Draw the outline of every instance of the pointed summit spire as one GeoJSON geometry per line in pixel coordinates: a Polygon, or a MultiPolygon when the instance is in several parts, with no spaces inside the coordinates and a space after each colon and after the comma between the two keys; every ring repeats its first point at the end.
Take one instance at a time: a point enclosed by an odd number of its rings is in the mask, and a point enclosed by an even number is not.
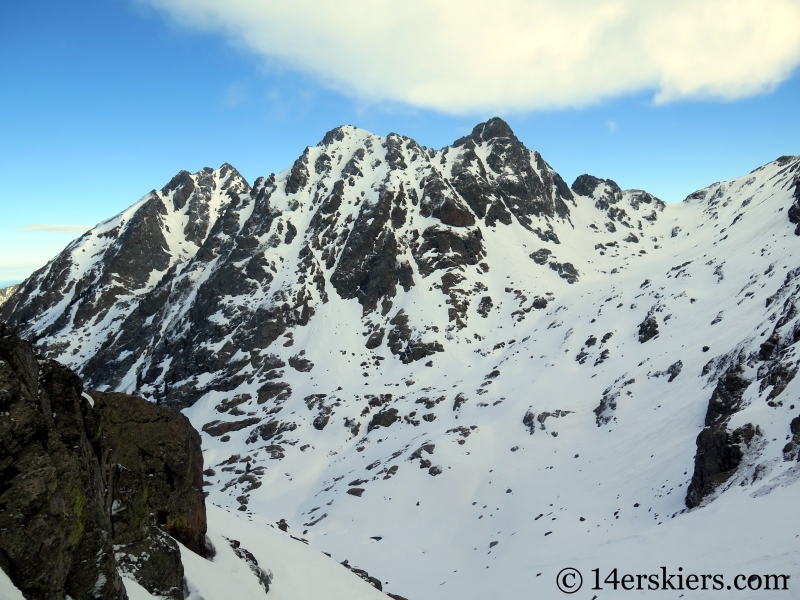
{"type": "Polygon", "coordinates": [[[475,126],[470,137],[474,139],[476,142],[487,141],[498,138],[514,138],[516,137],[509,125],[502,119],[498,117],[494,117],[486,121],[475,126]]]}
{"type": "Polygon", "coordinates": [[[470,140],[478,144],[496,139],[503,139],[518,140],[510,127],[504,120],[499,117],[494,117],[484,122],[479,124],[474,127],[472,133],[455,141],[453,146],[458,147],[470,140]]]}

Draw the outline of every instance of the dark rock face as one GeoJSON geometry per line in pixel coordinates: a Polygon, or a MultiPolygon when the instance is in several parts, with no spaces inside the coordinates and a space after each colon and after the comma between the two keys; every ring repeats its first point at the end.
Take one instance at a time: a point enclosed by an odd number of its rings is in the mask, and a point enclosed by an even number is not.
{"type": "Polygon", "coordinates": [[[586,174],[578,177],[572,185],[572,190],[578,194],[583,196],[587,196],[595,199],[595,207],[601,210],[608,210],[610,206],[618,203],[622,198],[622,190],[613,180],[607,179],[602,179],[586,174]]]}
{"type": "MultiPolygon", "coordinates": [[[[472,139],[480,142],[506,138],[516,138],[509,125],[502,118],[494,117],[483,123],[476,126],[469,137],[472,139]]],[[[459,145],[458,140],[454,145],[459,145]]]]}
{"type": "Polygon", "coordinates": [[[553,230],[551,225],[548,223],[547,229],[543,230],[539,227],[532,230],[542,242],[552,242],[555,244],[560,244],[560,240],[558,238],[556,234],[553,230]]]}
{"type": "Polygon", "coordinates": [[[683,367],[683,364],[681,360],[679,360],[674,363],[668,367],[667,372],[669,375],[668,382],[674,381],[680,374],[683,367]]]}
{"type": "Polygon", "coordinates": [[[87,430],[99,432],[98,440],[117,464],[121,466],[112,484],[114,505],[112,521],[116,544],[140,534],[136,529],[144,511],[156,515],[158,527],[201,556],[205,556],[206,513],[202,487],[203,462],[200,435],[181,413],[162,408],[145,400],[124,394],[92,392],[91,396],[95,399],[95,410],[87,413],[86,420],[87,430]]]}
{"type": "Polygon", "coordinates": [[[629,233],[629,234],[623,241],[630,243],[639,243],[639,239],[635,234],[631,233],[629,233]]]}
{"type": "MultiPolygon", "coordinates": [[[[685,500],[687,507],[692,508],[701,505],[712,493],[735,475],[742,465],[745,455],[762,437],[760,428],[749,423],[732,431],[728,427],[731,417],[744,408],[744,394],[751,384],[758,381],[758,397],[771,388],[762,400],[773,409],[783,406],[785,400],[780,397],[799,371],[794,351],[800,338],[800,330],[796,318],[799,312],[797,307],[799,268],[787,271],[783,285],[765,301],[766,306],[780,306],[773,329],[769,337],[749,356],[743,352],[733,357],[733,362],[720,376],[708,404],[705,420],[705,427],[697,437],[694,473],[685,500]],[[757,367],[755,380],[746,377],[745,367],[757,367]]],[[[789,423],[788,443],[783,447],[784,460],[791,461],[797,456],[800,443],[800,416],[789,423]]],[[[703,368],[702,375],[708,375],[718,359],[713,359],[703,368]]],[[[800,168],[800,162],[795,162],[795,168],[800,168]]]]}
{"type": "Polygon", "coordinates": [[[422,233],[422,243],[413,251],[419,270],[424,277],[437,270],[451,268],[463,265],[477,265],[485,256],[485,250],[482,243],[482,235],[480,229],[458,231],[437,226],[431,226],[422,233]]]}
{"type": "Polygon", "coordinates": [[[487,218],[486,224],[492,226],[499,220],[507,225],[511,224],[511,216],[502,205],[491,200],[492,188],[486,179],[486,170],[483,164],[475,152],[475,144],[471,140],[466,143],[460,160],[451,169],[453,188],[465,201],[476,215],[482,219],[487,217],[487,212],[491,212],[493,206],[497,206],[500,213],[496,218],[487,218]],[[477,167],[478,173],[473,173],[469,168],[473,166],[477,167]],[[500,215],[504,215],[501,219],[500,215]]]}
{"type": "Polygon", "coordinates": [[[360,578],[374,587],[378,590],[382,592],[382,585],[381,581],[377,578],[370,575],[367,571],[350,565],[348,560],[344,560],[341,564],[346,568],[351,571],[360,578]]]}
{"type": "Polygon", "coordinates": [[[659,334],[658,326],[658,322],[656,318],[653,314],[649,314],[639,326],[638,331],[638,341],[643,344],[659,334]]]}
{"type": "Polygon", "coordinates": [[[0,323],[0,412],[8,416],[0,418],[0,566],[28,598],[127,598],[116,569],[129,573],[150,592],[179,600],[183,595],[183,573],[178,546],[168,533],[202,555],[205,547],[205,509],[202,491],[202,459],[199,436],[183,416],[134,397],[118,394],[92,393],[93,408],[77,376],[56,362],[38,359],[29,344],[20,340],[10,329],[0,323]]]}
{"type": "Polygon", "coordinates": [[[620,395],[620,391],[612,391],[612,388],[607,388],[604,392],[599,404],[593,411],[596,416],[596,423],[598,427],[608,424],[613,419],[615,419],[614,414],[617,408],[617,400],[620,395]]]}
{"type": "Polygon", "coordinates": [[[794,195],[793,193],[794,200],[787,211],[787,215],[791,223],[796,224],[797,225],[794,234],[800,236],[800,174],[795,178],[794,187],[794,195]]]}
{"type": "Polygon", "coordinates": [[[310,372],[314,366],[312,362],[307,359],[301,356],[306,352],[302,350],[299,355],[291,356],[288,361],[290,366],[296,370],[300,372],[310,372]]]}
{"type": "MultiPolygon", "coordinates": [[[[242,207],[240,196],[250,197],[250,187],[230,165],[223,165],[217,173],[207,168],[193,175],[182,172],[159,192],[153,191],[130,213],[117,218],[115,227],[79,238],[44,269],[32,277],[29,286],[23,286],[17,303],[0,307],[3,319],[37,343],[38,348],[53,356],[59,356],[61,344],[51,345],[50,336],[83,327],[90,328],[107,316],[112,307],[125,306],[124,317],[117,326],[120,334],[113,343],[109,340],[82,364],[81,373],[90,385],[108,384],[113,390],[133,366],[137,355],[144,350],[155,357],[176,352],[176,345],[157,333],[161,326],[160,317],[172,302],[178,301],[190,291],[176,279],[175,256],[166,240],[167,235],[182,235],[197,252],[192,260],[204,265],[221,253],[231,252],[238,261],[250,237],[243,239],[238,247],[226,242],[242,207]],[[34,315],[63,300],[69,297],[67,309],[44,329],[33,331],[27,329],[34,315]],[[186,224],[183,231],[170,230],[165,218],[177,212],[186,224]],[[84,243],[99,249],[88,268],[78,267],[87,257],[86,248],[78,250],[84,243]],[[152,285],[132,303],[119,298],[152,285]],[[210,205],[215,194],[220,207],[212,213],[210,205]]],[[[264,281],[272,277],[256,259],[243,268],[223,269],[208,279],[197,293],[198,304],[190,312],[189,338],[197,337],[196,326],[205,327],[208,316],[218,307],[220,292],[235,289],[251,291],[257,280],[264,281]]],[[[268,200],[270,180],[264,180],[253,193],[253,202],[264,208],[253,221],[246,233],[257,232],[264,221],[271,222],[268,200]]],[[[177,351],[179,359],[174,366],[176,374],[196,368],[194,358],[177,351]]],[[[137,374],[137,379],[145,386],[157,376],[158,370],[145,370],[137,374]]]]}
{"type": "Polygon", "coordinates": [[[398,281],[397,246],[393,232],[384,228],[390,216],[394,194],[384,191],[375,206],[364,204],[346,244],[342,251],[336,268],[330,279],[331,283],[343,299],[357,298],[367,312],[376,309],[379,298],[395,296],[398,281]]]}
{"type": "Polygon", "coordinates": [[[480,316],[484,318],[487,318],[493,306],[493,302],[491,296],[485,296],[481,298],[478,306],[477,311],[480,316]]]}
{"type": "Polygon", "coordinates": [[[688,488],[685,501],[688,508],[699,506],[704,499],[735,474],[744,456],[746,448],[751,445],[754,437],[760,435],[759,428],[749,424],[731,431],[726,427],[730,417],[741,409],[742,395],[752,382],[743,376],[744,369],[740,362],[731,367],[720,377],[709,402],[705,422],[705,427],[698,436],[694,470],[692,480],[688,488]]]}
{"type": "Polygon", "coordinates": [[[579,195],[591,197],[596,189],[600,184],[606,181],[588,174],[584,174],[579,176],[578,176],[571,186],[572,190],[579,195]]]}
{"type": "MultiPolygon", "coordinates": [[[[644,205],[651,208],[650,213],[642,215],[641,218],[652,223],[658,219],[658,213],[664,210],[665,203],[652,195],[641,190],[628,190],[624,193],[615,181],[608,179],[602,179],[585,174],[578,177],[572,185],[572,189],[577,195],[589,197],[594,201],[594,208],[604,212],[609,220],[604,225],[611,234],[617,231],[617,223],[628,228],[634,228],[634,224],[625,208],[621,205],[623,198],[627,197],[627,204],[634,210],[639,210],[644,205]]],[[[624,241],[632,243],[638,243],[640,238],[630,233],[624,241]]],[[[641,231],[641,220],[638,227],[641,231]]]]}
{"type": "Polygon", "coordinates": [[[368,432],[378,427],[389,427],[400,418],[398,414],[398,410],[395,408],[388,408],[375,414],[372,419],[368,427],[368,432]]]}
{"type": "Polygon", "coordinates": [[[451,190],[442,177],[438,176],[430,176],[425,180],[422,200],[420,206],[420,214],[425,217],[432,216],[439,219],[443,224],[458,227],[474,226],[476,220],[469,209],[451,190]]]}
{"type": "Polygon", "coordinates": [[[549,258],[552,253],[552,251],[546,248],[542,248],[530,254],[530,258],[532,258],[537,264],[542,265],[546,264],[549,258]]]}
{"type": "Polygon", "coordinates": [[[791,420],[790,427],[791,437],[789,442],[783,447],[784,460],[788,461],[795,460],[800,461],[800,415],[791,420]]]}
{"type": "Polygon", "coordinates": [[[255,443],[260,439],[263,441],[268,441],[276,436],[288,431],[294,431],[298,426],[294,423],[285,423],[274,419],[258,426],[251,431],[245,443],[255,443]]]}
{"type": "Polygon", "coordinates": [[[579,273],[571,263],[559,263],[554,261],[549,264],[551,269],[557,272],[561,278],[566,280],[568,283],[573,284],[578,281],[579,273]]]}
{"type": "Polygon", "coordinates": [[[709,402],[704,426],[709,427],[716,424],[739,411],[741,407],[741,403],[744,392],[751,382],[743,376],[743,368],[741,364],[737,364],[726,371],[719,380],[709,402]]]}
{"type": "Polygon", "coordinates": [[[522,422],[528,429],[530,434],[533,435],[536,430],[536,420],[535,422],[536,413],[528,409],[523,418],[522,422]]]}
{"type": "Polygon", "coordinates": [[[268,381],[258,390],[258,404],[263,404],[268,401],[274,399],[278,404],[283,400],[291,395],[291,388],[288,383],[282,382],[276,382],[268,381]]]}
{"type": "MultiPolygon", "coordinates": [[[[491,150],[486,162],[488,167],[499,176],[491,184],[492,191],[503,200],[504,205],[518,220],[524,227],[531,229],[532,217],[566,218],[569,214],[569,209],[565,201],[573,199],[573,194],[560,176],[551,169],[538,153],[530,153],[516,137],[506,122],[499,118],[493,118],[485,123],[477,125],[469,136],[457,140],[453,146],[457,148],[464,146],[468,151],[473,149],[475,144],[490,144],[491,150]]],[[[504,211],[500,210],[491,221],[500,220],[504,211]]]]}
{"type": "Polygon", "coordinates": [[[39,361],[29,345],[19,340],[8,328],[0,324],[0,407],[4,415],[0,420],[0,482],[0,566],[28,599],[64,599],[65,594],[75,598],[127,599],[113,556],[109,505],[103,486],[103,472],[85,430],[84,415],[90,408],[81,396],[82,386],[77,376],[53,361],[39,361]]]}
{"type": "Polygon", "coordinates": [[[190,173],[184,170],[182,170],[165,185],[161,190],[162,194],[167,195],[173,192],[173,204],[178,209],[183,208],[191,194],[195,189],[195,185],[190,173]]]}
{"type": "Polygon", "coordinates": [[[401,308],[396,315],[388,322],[392,327],[387,336],[387,344],[392,353],[398,356],[405,365],[444,350],[443,346],[438,342],[423,343],[414,333],[408,324],[409,318],[401,308]]]}
{"type": "Polygon", "coordinates": [[[703,500],[731,477],[737,470],[744,456],[745,449],[752,444],[754,437],[760,436],[760,430],[749,423],[731,432],[726,427],[709,427],[704,429],[697,438],[697,449],[694,473],[686,495],[686,507],[693,508],[700,505],[703,500]]]}
{"type": "Polygon", "coordinates": [[[208,423],[203,426],[202,430],[213,437],[219,437],[227,433],[240,430],[256,424],[262,419],[253,417],[236,421],[224,421],[216,420],[208,423]]]}
{"type": "Polygon", "coordinates": [[[285,187],[287,194],[293,194],[299,192],[307,183],[309,175],[307,167],[308,163],[308,150],[307,148],[302,156],[296,160],[292,168],[290,176],[286,181],[285,187]]]}

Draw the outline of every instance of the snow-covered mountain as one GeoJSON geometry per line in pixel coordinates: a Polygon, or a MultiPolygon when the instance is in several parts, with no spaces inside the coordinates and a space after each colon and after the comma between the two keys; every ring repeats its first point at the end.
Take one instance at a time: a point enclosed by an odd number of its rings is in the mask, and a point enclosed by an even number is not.
{"type": "Polygon", "coordinates": [[[19,287],[18,285],[11,285],[11,286],[0,288],[0,306],[7,301],[19,287]]]}
{"type": "Polygon", "coordinates": [[[399,135],[378,136],[350,126],[335,128],[284,172],[249,184],[229,165],[180,175],[82,237],[25,282],[0,309],[0,316],[48,355],[78,371],[92,388],[131,392],[182,410],[203,434],[208,502],[278,522],[290,533],[381,580],[383,590],[414,600],[487,596],[559,598],[555,577],[563,567],[577,567],[588,582],[593,568],[631,573],[671,572],[737,574],[793,573],[800,578],[796,506],[800,496],[800,421],[798,365],[800,278],[800,157],[783,157],[738,179],[709,186],[670,206],[642,190],[623,190],[613,181],[582,175],[569,187],[538,153],[526,149],[503,120],[493,118],[447,148],[433,151],[399,135]]]}

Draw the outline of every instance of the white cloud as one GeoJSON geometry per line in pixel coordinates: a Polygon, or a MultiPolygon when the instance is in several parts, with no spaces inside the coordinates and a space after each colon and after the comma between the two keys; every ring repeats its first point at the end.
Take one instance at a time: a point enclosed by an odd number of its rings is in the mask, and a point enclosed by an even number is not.
{"type": "Polygon", "coordinates": [[[276,63],[316,75],[324,85],[361,99],[397,101],[453,113],[493,110],[518,110],[585,105],[601,99],[644,90],[653,91],[656,103],[692,98],[731,100],[769,91],[789,76],[800,61],[800,0],[492,0],[224,0],[141,0],[164,10],[184,25],[224,33],[227,37],[276,63]]]}
{"type": "Polygon", "coordinates": [[[48,224],[35,224],[33,225],[25,226],[18,229],[19,232],[37,232],[60,233],[67,233],[71,234],[80,233],[84,233],[95,227],[92,225],[70,225],[48,224]]]}
{"type": "Polygon", "coordinates": [[[614,120],[609,120],[605,123],[608,129],[611,134],[615,134],[618,128],[618,123],[614,120]]]}

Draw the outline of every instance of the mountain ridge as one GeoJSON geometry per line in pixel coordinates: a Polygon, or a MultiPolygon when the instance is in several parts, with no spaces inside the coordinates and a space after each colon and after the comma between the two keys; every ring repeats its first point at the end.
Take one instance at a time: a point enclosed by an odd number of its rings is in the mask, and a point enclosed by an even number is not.
{"type": "Polygon", "coordinates": [[[795,226],[800,230],[800,157],[782,157],[740,178],[713,184],[669,206],[642,190],[623,190],[613,181],[584,174],[569,187],[538,153],[528,151],[503,121],[494,118],[442,150],[431,150],[394,133],[382,138],[350,126],[335,128],[281,173],[248,184],[229,166],[176,176],[168,185],[84,236],[26,282],[0,310],[0,317],[102,389],[133,392],[184,412],[203,434],[210,500],[245,514],[273,514],[312,543],[390,580],[404,597],[447,598],[504,583],[515,598],[540,585],[535,573],[574,562],[579,566],[614,558],[637,562],[636,539],[660,539],[670,561],[713,556],[717,569],[736,561],[758,569],[779,568],[754,556],[736,559],[730,548],[745,537],[699,536],[753,510],[769,511],[759,538],[786,549],[785,568],[795,568],[797,555],[782,525],[797,494],[796,355],[798,300],[795,226]],[[150,252],[135,251],[136,230],[150,252]],[[472,550],[492,543],[489,556],[472,550]]]}
{"type": "MultiPolygon", "coordinates": [[[[428,227],[424,233],[420,253],[433,250],[454,245],[458,258],[434,262],[416,259],[420,275],[424,277],[440,268],[466,261],[475,264],[481,253],[480,231],[469,231],[465,238],[453,234],[454,228],[473,227],[476,215],[490,227],[500,223],[511,225],[512,215],[522,226],[531,229],[529,215],[569,219],[568,201],[574,202],[572,192],[561,179],[537,153],[532,153],[531,164],[524,164],[520,155],[526,151],[505,122],[495,119],[477,126],[471,135],[458,140],[452,148],[462,148],[460,160],[450,168],[456,174],[453,185],[445,184],[437,171],[421,184],[421,201],[415,189],[410,197],[411,203],[420,202],[420,215],[436,219],[449,228],[442,231],[428,227]],[[508,168],[501,160],[511,154],[510,162],[518,168],[511,176],[499,175],[494,191],[487,184],[485,167],[474,151],[474,139],[493,142],[487,162],[501,168],[508,168]],[[484,176],[477,179],[463,164],[475,163],[484,176]],[[501,194],[513,200],[507,204],[498,200],[501,194]]],[[[265,213],[247,224],[253,231],[243,231],[242,237],[248,240],[264,228],[269,228],[274,217],[263,205],[274,186],[275,176],[257,179],[252,189],[231,166],[226,164],[216,171],[207,167],[193,176],[184,171],[175,176],[160,192],[153,191],[134,206],[113,219],[124,224],[127,213],[136,219],[124,230],[134,243],[128,243],[123,236],[116,245],[127,250],[113,252],[103,269],[106,279],[92,282],[92,288],[106,288],[101,305],[97,306],[81,297],[89,294],[79,280],[70,304],[78,305],[70,327],[80,326],[108,308],[120,291],[120,286],[111,284],[108,273],[112,271],[123,284],[122,289],[135,293],[144,287],[154,288],[153,281],[146,281],[145,272],[155,277],[177,262],[191,261],[197,251],[200,259],[213,250],[201,248],[204,237],[194,233],[196,226],[208,235],[213,236],[223,232],[212,231],[208,222],[209,210],[202,208],[210,197],[215,178],[224,179],[230,174],[236,180],[232,185],[227,179],[220,186],[220,192],[225,191],[224,197],[217,199],[216,210],[219,216],[226,210],[232,197],[250,192],[255,211],[265,213]],[[174,211],[183,211],[184,239],[178,241],[176,250],[167,251],[166,237],[174,238],[166,224],[166,232],[155,226],[156,214],[165,215],[169,203],[174,211]],[[139,246],[139,236],[151,245],[142,252],[139,246]],[[151,234],[152,240],[141,234],[140,230],[151,234]],[[190,196],[193,201],[185,205],[190,196]],[[199,246],[199,250],[186,250],[199,246]]],[[[324,174],[329,158],[324,151],[329,145],[344,141],[346,134],[362,139],[366,145],[385,139],[387,163],[394,168],[408,168],[397,148],[405,141],[415,157],[423,154],[423,149],[410,139],[391,134],[383,139],[350,126],[335,128],[326,135],[317,147],[323,149],[315,159],[315,172],[324,174]]],[[[397,285],[408,286],[411,275],[406,264],[392,265],[398,276],[387,274],[388,280],[381,283],[386,289],[375,289],[381,278],[371,278],[372,289],[360,288],[360,283],[340,269],[330,278],[334,288],[343,298],[356,297],[371,310],[375,309],[379,297],[387,293],[391,294],[397,285]]],[[[285,179],[284,188],[290,195],[295,194],[306,185],[309,147],[293,166],[278,176],[285,179]]],[[[36,314],[40,305],[57,305],[56,298],[45,298],[33,303],[17,300],[12,321],[18,324],[36,314]]],[[[321,216],[338,202],[345,182],[338,180],[327,202],[309,226],[318,228],[324,226],[321,216]]],[[[46,329],[37,328],[37,338],[52,338],[57,329],[68,327],[63,312],[60,319],[37,318],[49,324],[46,329]]],[[[358,148],[340,171],[352,182],[354,174],[361,174],[357,166],[364,148],[358,148]]],[[[264,269],[264,263],[253,259],[247,264],[246,278],[269,279],[272,275],[264,269]]],[[[387,208],[375,214],[395,226],[403,220],[404,208],[387,208]]],[[[47,289],[66,287],[58,277],[64,274],[64,266],[58,263],[51,265],[47,289]]],[[[385,242],[391,250],[394,236],[365,231],[366,243],[385,242]]],[[[548,229],[536,228],[535,233],[543,241],[558,241],[550,225],[548,229]]],[[[301,303],[300,313],[290,318],[291,322],[305,323],[310,310],[307,303],[301,303]]],[[[95,234],[97,238],[113,238],[119,226],[109,227],[110,220],[100,225],[108,228],[95,234]]],[[[284,242],[290,242],[296,234],[291,221],[287,220],[284,242]]],[[[361,248],[345,248],[344,260],[354,253],[358,256],[364,249],[363,243],[361,248]]],[[[450,146],[438,152],[425,149],[445,162],[450,146]]],[[[642,191],[641,196],[659,208],[664,204],[642,191]]],[[[326,267],[330,268],[332,256],[323,252],[326,267]]],[[[83,366],[68,358],[68,364],[79,369],[83,366]]],[[[34,289],[22,292],[23,297],[35,295],[34,289]]],[[[218,219],[215,226],[224,229],[227,225],[218,219]]],[[[270,243],[273,247],[279,238],[273,233],[270,243]]],[[[608,208],[609,202],[598,201],[597,206],[608,208]]],[[[282,235],[283,222],[279,222],[277,234],[282,235]]],[[[298,207],[290,201],[288,208],[295,211],[298,207]]],[[[611,219],[620,212],[612,207],[611,219]]],[[[91,384],[104,384],[102,380],[91,380],[91,384]]],[[[319,297],[324,303],[327,292],[323,292],[319,297]]],[[[557,272],[564,272],[562,267],[556,266],[557,272]]],[[[363,277],[365,273],[355,273],[356,277],[363,277]]],[[[66,252],[67,261],[71,253],[69,248],[66,252]]],[[[567,269],[568,277],[576,276],[567,269]]],[[[80,239],[93,236],[91,232],[80,239]]],[[[7,307],[4,314],[11,314],[7,307]]]]}
{"type": "Polygon", "coordinates": [[[6,302],[14,293],[18,288],[20,284],[15,284],[1,288],[0,289],[0,305],[6,302]]]}

